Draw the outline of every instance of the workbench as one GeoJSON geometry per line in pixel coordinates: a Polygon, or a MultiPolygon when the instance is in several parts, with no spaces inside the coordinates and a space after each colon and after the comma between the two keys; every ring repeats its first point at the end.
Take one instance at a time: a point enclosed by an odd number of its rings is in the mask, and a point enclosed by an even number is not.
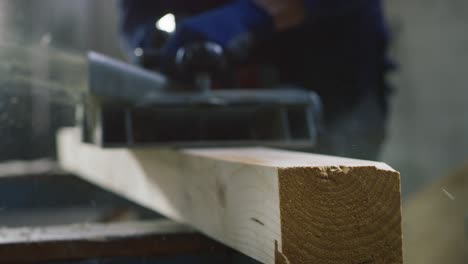
{"type": "Polygon", "coordinates": [[[0,263],[104,263],[108,264],[119,263],[165,263],[169,264],[186,263],[256,263],[256,262],[209,238],[184,225],[176,223],[148,210],[91,185],[68,173],[61,170],[54,162],[48,160],[0,163],[0,263]]]}

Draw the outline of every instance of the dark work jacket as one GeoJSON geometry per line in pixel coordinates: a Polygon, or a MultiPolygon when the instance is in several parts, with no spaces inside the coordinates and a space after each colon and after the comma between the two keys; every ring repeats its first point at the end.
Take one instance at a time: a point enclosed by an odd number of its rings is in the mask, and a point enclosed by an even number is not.
{"type": "MultiPolygon", "coordinates": [[[[280,78],[282,82],[301,86],[318,92],[324,101],[325,112],[330,118],[344,112],[358,102],[361,97],[369,93],[377,94],[384,112],[386,108],[386,97],[387,91],[384,82],[384,74],[390,66],[386,57],[388,36],[380,0],[305,0],[310,9],[306,22],[299,26],[281,33],[277,33],[260,46],[255,55],[258,60],[275,65],[279,70],[280,78]]],[[[122,13],[121,28],[122,34],[130,49],[137,47],[143,41],[148,30],[152,30],[155,20],[168,12],[187,15],[196,14],[221,5],[231,1],[217,0],[205,0],[201,1],[185,0],[121,0],[122,13]]]]}

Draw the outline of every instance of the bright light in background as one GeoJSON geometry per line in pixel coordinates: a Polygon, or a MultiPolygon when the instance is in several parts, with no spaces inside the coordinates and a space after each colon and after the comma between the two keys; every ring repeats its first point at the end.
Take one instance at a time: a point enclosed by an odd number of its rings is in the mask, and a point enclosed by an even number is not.
{"type": "Polygon", "coordinates": [[[143,49],[139,47],[134,50],[134,55],[137,57],[139,57],[143,55],[143,49]]]}
{"type": "Polygon", "coordinates": [[[176,28],[176,23],[174,14],[168,13],[158,20],[155,25],[157,29],[170,33],[174,32],[176,28]]]}
{"type": "Polygon", "coordinates": [[[40,43],[41,46],[45,47],[49,46],[52,40],[52,35],[49,33],[44,34],[41,38],[40,43]]]}

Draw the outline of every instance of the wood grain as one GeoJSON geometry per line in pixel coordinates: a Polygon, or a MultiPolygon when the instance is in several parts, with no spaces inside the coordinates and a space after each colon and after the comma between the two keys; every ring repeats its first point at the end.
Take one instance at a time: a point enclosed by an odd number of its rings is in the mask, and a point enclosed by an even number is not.
{"type": "Polygon", "coordinates": [[[339,158],[335,157],[261,148],[203,149],[166,150],[156,149],[102,149],[79,142],[78,130],[67,129],[58,133],[60,163],[67,169],[78,173],[81,177],[157,211],[175,220],[189,225],[209,236],[264,263],[402,263],[401,212],[399,174],[383,163],[339,158]]]}

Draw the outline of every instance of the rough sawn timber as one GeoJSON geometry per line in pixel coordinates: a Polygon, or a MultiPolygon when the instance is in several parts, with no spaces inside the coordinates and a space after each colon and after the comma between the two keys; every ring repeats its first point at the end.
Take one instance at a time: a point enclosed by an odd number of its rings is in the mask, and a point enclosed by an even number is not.
{"type": "Polygon", "coordinates": [[[362,263],[402,263],[401,207],[399,174],[388,166],[382,163],[262,148],[184,149],[180,150],[144,149],[104,149],[79,142],[78,129],[64,129],[59,133],[58,140],[60,162],[63,167],[96,184],[161,213],[172,219],[191,226],[217,240],[264,263],[362,263]]]}

